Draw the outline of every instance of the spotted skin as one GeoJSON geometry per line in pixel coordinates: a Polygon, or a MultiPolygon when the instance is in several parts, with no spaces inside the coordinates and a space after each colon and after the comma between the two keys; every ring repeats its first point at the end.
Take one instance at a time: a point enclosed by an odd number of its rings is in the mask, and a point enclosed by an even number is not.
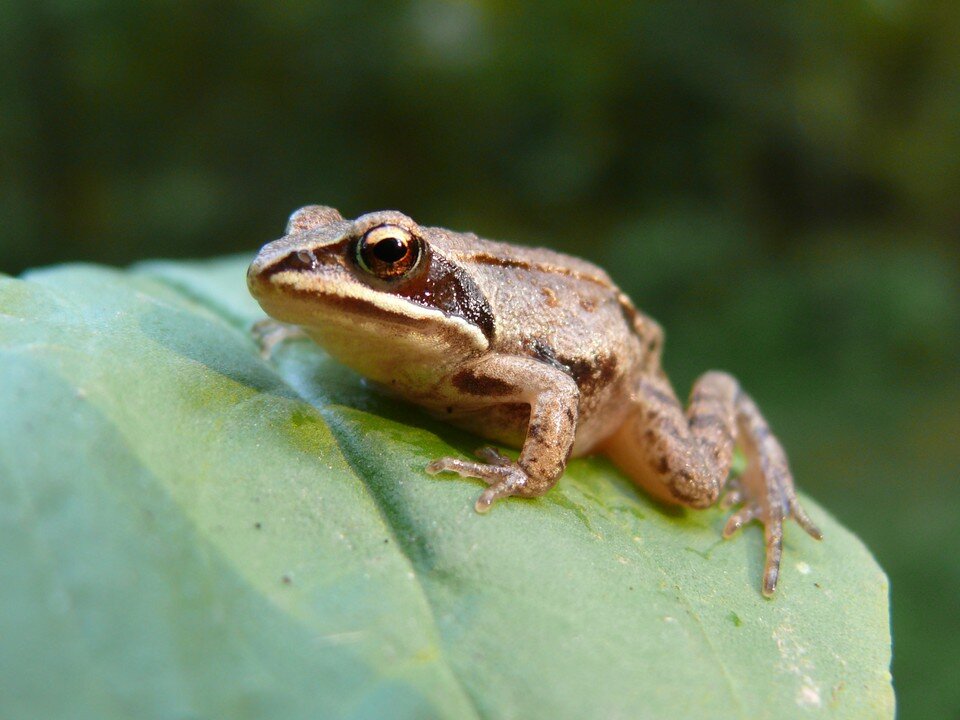
{"type": "Polygon", "coordinates": [[[786,454],[754,402],[728,373],[706,372],[695,383],[685,412],[665,376],[644,377],[636,386],[638,409],[634,416],[608,444],[606,450],[617,464],[643,469],[631,474],[635,481],[651,494],[664,501],[702,509],[716,504],[727,483],[735,446],[742,447],[748,459],[747,470],[725,499],[725,505],[743,505],[730,516],[723,534],[728,538],[750,520],[759,519],[765,528],[766,551],[762,591],[768,597],[773,595],[778,581],[782,550],[784,520],[791,517],[814,538],[821,539],[821,533],[806,515],[798,501],[786,454]]]}

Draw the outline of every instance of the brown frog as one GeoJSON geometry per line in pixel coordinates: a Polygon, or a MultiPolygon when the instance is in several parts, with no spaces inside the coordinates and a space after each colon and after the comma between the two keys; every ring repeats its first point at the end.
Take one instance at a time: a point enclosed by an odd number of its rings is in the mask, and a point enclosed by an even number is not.
{"type": "Polygon", "coordinates": [[[448,421],[497,442],[522,448],[516,462],[488,447],[478,451],[479,462],[446,456],[427,465],[427,473],[453,472],[488,483],[475,505],[483,513],[500,497],[543,495],[559,480],[570,457],[602,451],[635,482],[660,501],[701,509],[717,503],[726,485],[735,445],[747,455],[747,469],[723,501],[740,505],[725,524],[724,537],[756,518],[765,526],[766,556],[762,592],[772,596],[778,580],[784,519],[792,518],[815,539],[822,535],[799,505],[785,453],[755,404],[730,374],[709,371],[696,381],[685,411],[660,365],[663,334],[659,325],[634,307],[603,270],[583,260],[552,251],[517,246],[439,228],[423,227],[397,211],[372,212],[350,221],[330,207],[308,206],[292,214],[284,237],[264,246],[248,270],[248,288],[271,318],[299,328],[347,366],[448,421]]]}

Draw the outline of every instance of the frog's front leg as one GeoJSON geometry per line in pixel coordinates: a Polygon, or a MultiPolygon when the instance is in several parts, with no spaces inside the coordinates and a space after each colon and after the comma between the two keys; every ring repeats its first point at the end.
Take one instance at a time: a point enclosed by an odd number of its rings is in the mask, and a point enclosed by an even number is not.
{"type": "Polygon", "coordinates": [[[486,512],[496,499],[512,495],[534,497],[546,493],[562,475],[574,443],[578,413],[579,391],[573,379],[559,369],[528,358],[509,356],[491,356],[468,368],[458,372],[449,380],[467,403],[488,404],[495,403],[530,404],[530,417],[525,440],[518,460],[514,462],[491,448],[485,448],[477,452],[484,463],[472,462],[449,457],[439,459],[429,464],[426,470],[432,474],[447,471],[483,480],[490,485],[479,497],[475,506],[478,512],[486,512]]]}
{"type": "Polygon", "coordinates": [[[260,354],[263,359],[268,360],[272,357],[275,348],[280,344],[288,340],[306,338],[308,337],[301,327],[279,322],[271,318],[265,318],[256,322],[251,329],[251,333],[260,350],[260,354]]]}
{"type": "Polygon", "coordinates": [[[723,534],[727,538],[749,521],[757,518],[765,527],[766,548],[763,593],[770,597],[776,588],[782,551],[782,528],[784,519],[792,516],[814,539],[822,536],[800,506],[785,452],[755,404],[731,375],[709,371],[695,382],[686,414],[664,376],[645,377],[638,383],[635,400],[639,410],[608,443],[607,450],[612,459],[650,493],[660,499],[697,508],[708,507],[716,502],[727,480],[735,444],[739,443],[748,458],[747,469],[729,498],[743,506],[730,517],[723,534]]]}

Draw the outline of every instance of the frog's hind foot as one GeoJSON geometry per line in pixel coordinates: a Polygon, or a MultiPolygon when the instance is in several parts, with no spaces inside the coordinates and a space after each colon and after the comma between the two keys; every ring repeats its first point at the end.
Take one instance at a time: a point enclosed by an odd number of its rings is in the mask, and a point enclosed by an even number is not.
{"type": "Polygon", "coordinates": [[[722,534],[727,539],[746,524],[756,519],[764,525],[766,551],[762,590],[765,597],[771,597],[776,589],[782,555],[783,527],[785,519],[792,518],[814,539],[822,540],[822,534],[800,505],[784,451],[769,429],[759,411],[749,397],[741,393],[737,400],[738,417],[744,431],[743,445],[748,457],[748,467],[732,489],[727,504],[740,506],[729,518],[722,534]]]}
{"type": "Polygon", "coordinates": [[[740,485],[739,478],[732,478],[728,480],[725,491],[719,502],[719,506],[724,509],[728,509],[732,507],[737,506],[743,503],[743,491],[740,485]]]}
{"type": "Polygon", "coordinates": [[[774,595],[779,577],[783,539],[783,521],[791,516],[812,537],[818,540],[822,539],[822,533],[809,519],[794,497],[793,501],[785,504],[779,502],[769,507],[765,507],[763,502],[752,501],[748,502],[734,512],[728,519],[723,531],[724,538],[729,538],[745,525],[755,519],[759,520],[764,526],[766,552],[762,590],[764,596],[770,597],[774,595]]]}

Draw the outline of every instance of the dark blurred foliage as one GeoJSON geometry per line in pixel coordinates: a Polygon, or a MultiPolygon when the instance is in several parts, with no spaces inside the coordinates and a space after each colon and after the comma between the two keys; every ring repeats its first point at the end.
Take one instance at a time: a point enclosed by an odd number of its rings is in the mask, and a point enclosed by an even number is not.
{"type": "Polygon", "coordinates": [[[960,272],[960,4],[933,0],[814,0],[810,2],[457,2],[195,3],[21,0],[0,5],[0,269],[14,274],[29,266],[72,260],[125,264],[146,257],[199,257],[253,249],[279,234],[288,211],[311,201],[334,205],[350,215],[389,206],[429,223],[568,250],[603,263],[643,308],[660,319],[668,331],[667,366],[682,392],[700,371],[719,365],[740,375],[790,447],[799,484],[863,537],[892,577],[895,645],[894,674],[903,717],[956,717],[960,711],[960,612],[960,524],[960,272]]]}

